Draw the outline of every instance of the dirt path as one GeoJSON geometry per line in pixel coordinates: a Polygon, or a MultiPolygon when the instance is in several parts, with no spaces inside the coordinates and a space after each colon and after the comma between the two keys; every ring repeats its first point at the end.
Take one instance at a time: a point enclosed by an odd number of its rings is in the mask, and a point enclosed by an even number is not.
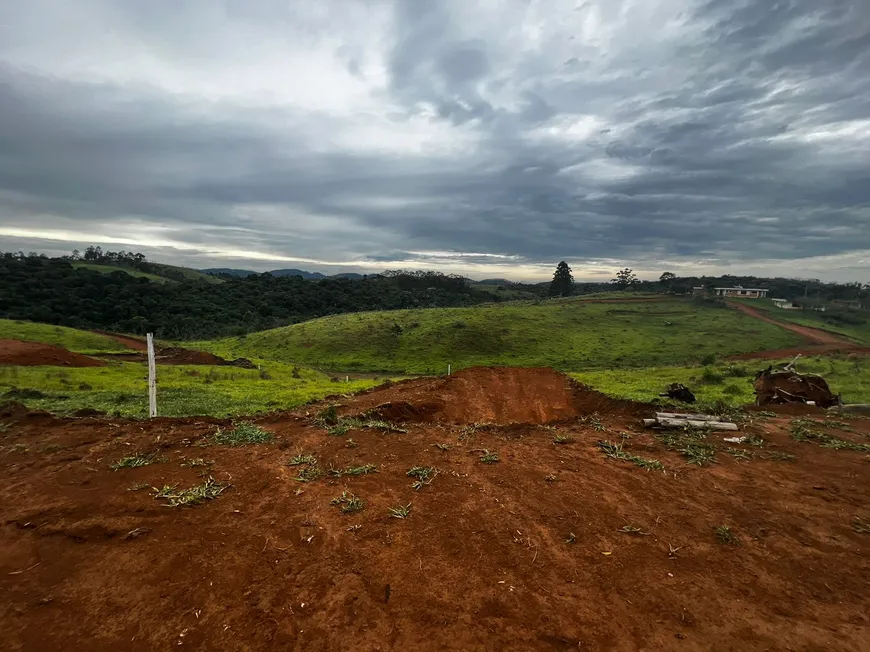
{"type": "MultiPolygon", "coordinates": [[[[229,447],[212,442],[217,427],[230,428],[229,421],[210,419],[59,419],[15,406],[0,410],[4,430],[0,493],[0,649],[25,651],[270,650],[500,650],[518,652],[675,650],[681,652],[784,650],[866,652],[870,633],[870,597],[866,590],[870,537],[859,529],[870,520],[870,484],[865,453],[796,442],[788,434],[788,417],[765,417],[747,428],[766,440],[762,450],[741,443],[747,457],[736,459],[718,434],[709,437],[718,457],[714,466],[693,466],[640,427],[632,411],[549,371],[492,369],[461,372],[448,382],[415,380],[340,400],[341,413],[354,414],[383,402],[443,403],[445,422],[405,423],[403,433],[356,427],[341,438],[310,422],[324,404],[255,420],[276,438],[269,444],[229,447]],[[210,477],[227,487],[215,500],[193,506],[165,507],[151,487],[193,488],[210,477]],[[627,453],[661,461],[667,474],[604,456],[595,442],[616,439],[631,426],[637,429],[620,443],[627,453]],[[539,420],[581,413],[551,429],[532,423],[500,426],[460,423],[483,418],[539,420]],[[324,475],[301,483],[292,456],[310,453],[324,475]],[[134,453],[153,455],[150,465],[112,470],[108,465],[134,453]],[[438,468],[425,486],[412,489],[411,467],[438,468]],[[342,491],[361,499],[361,512],[341,512],[342,491]],[[740,546],[719,542],[714,527],[728,524],[740,546]],[[498,386],[531,405],[510,405],[489,390],[498,386]],[[550,415],[533,408],[555,396],[561,409],[550,415]],[[375,473],[342,475],[333,471],[373,464],[375,473]],[[392,518],[389,508],[411,505],[409,519],[392,518]],[[498,464],[481,463],[482,449],[499,452],[498,464]],[[773,453],[794,456],[778,462],[773,453]]],[[[856,419],[830,435],[867,442],[868,422],[856,419]]]]}
{"type": "Polygon", "coordinates": [[[790,331],[802,336],[807,341],[806,345],[784,349],[738,354],[727,358],[733,360],[766,359],[774,359],[790,357],[800,354],[816,355],[821,354],[870,354],[870,348],[861,346],[843,336],[824,330],[776,320],[765,313],[753,307],[740,303],[728,302],[729,306],[736,309],[749,316],[790,331]]]}

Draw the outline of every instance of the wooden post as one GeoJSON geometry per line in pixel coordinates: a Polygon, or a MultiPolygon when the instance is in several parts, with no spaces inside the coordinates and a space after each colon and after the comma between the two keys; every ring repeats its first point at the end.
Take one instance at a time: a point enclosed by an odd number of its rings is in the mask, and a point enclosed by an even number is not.
{"type": "Polygon", "coordinates": [[[448,364],[448,368],[447,373],[449,375],[451,375],[451,366],[452,365],[448,364]]]}
{"type": "Polygon", "coordinates": [[[148,332],[147,335],[148,375],[149,416],[151,418],[157,417],[156,381],[156,367],[153,334],[148,332]]]}

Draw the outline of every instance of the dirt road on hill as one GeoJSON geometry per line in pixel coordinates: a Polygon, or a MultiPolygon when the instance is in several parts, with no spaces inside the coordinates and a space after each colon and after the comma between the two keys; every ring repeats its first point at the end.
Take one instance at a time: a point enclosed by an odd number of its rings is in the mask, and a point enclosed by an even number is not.
{"type": "MultiPolygon", "coordinates": [[[[350,397],[335,397],[340,415],[356,415],[402,405],[402,432],[355,426],[342,438],[313,423],[326,402],[254,420],[276,436],[272,443],[235,447],[214,444],[215,429],[231,427],[230,421],[207,418],[129,420],[106,418],[61,419],[11,404],[1,409],[0,492],[0,649],[12,651],[295,650],[631,651],[646,650],[762,652],[775,650],[865,652],[870,635],[870,535],[861,531],[870,520],[870,477],[865,453],[796,442],[788,435],[789,416],[757,417],[744,431],[764,437],[764,448],[725,443],[714,433],[706,441],[716,449],[716,464],[696,467],[637,425],[648,406],[610,399],[548,369],[470,369],[445,379],[413,379],[350,397]],[[192,488],[210,478],[227,486],[216,499],[189,507],[166,507],[153,487],[192,488]],[[643,470],[628,460],[605,458],[596,441],[620,442],[624,453],[661,461],[667,472],[643,470]],[[111,470],[108,465],[135,453],[154,455],[147,466],[111,470]],[[363,501],[362,511],[344,514],[335,502],[346,490],[363,501]],[[415,491],[410,468],[433,467],[430,483],[415,491]],[[714,527],[728,525],[741,545],[718,542],[714,527]],[[388,508],[410,505],[409,519],[392,518],[388,508]],[[308,482],[296,480],[303,468],[324,473],[308,482]],[[497,463],[480,463],[483,448],[499,454],[497,463]],[[293,456],[304,453],[317,458],[292,467],[293,456]],[[374,464],[374,473],[341,472],[374,464]],[[485,425],[484,418],[511,425],[485,425]]],[[[821,410],[801,406],[801,415],[818,415],[815,428],[857,443],[870,441],[870,421],[847,419],[851,431],[824,424],[821,410]]]]}
{"type": "Polygon", "coordinates": [[[800,354],[809,355],[834,354],[855,354],[866,355],[870,354],[870,347],[862,346],[844,336],[821,329],[776,320],[764,312],[741,303],[728,302],[729,306],[749,316],[790,331],[802,336],[806,341],[806,345],[792,348],[739,354],[729,356],[728,360],[773,359],[792,357],[800,354]]]}
{"type": "Polygon", "coordinates": [[[93,331],[93,332],[112,339],[131,349],[144,352],[147,351],[146,339],[133,336],[129,336],[98,330],[93,331]]]}

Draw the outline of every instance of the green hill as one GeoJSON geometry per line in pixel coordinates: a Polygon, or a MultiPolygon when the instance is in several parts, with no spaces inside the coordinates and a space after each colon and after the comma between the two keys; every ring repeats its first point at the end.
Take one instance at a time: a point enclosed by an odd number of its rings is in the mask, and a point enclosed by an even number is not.
{"type": "Polygon", "coordinates": [[[336,370],[361,370],[397,373],[428,373],[444,371],[449,363],[456,369],[476,365],[549,366],[564,370],[573,370],[664,365],[751,351],[795,346],[800,340],[796,335],[732,310],[683,300],[605,302],[569,299],[460,308],[405,310],[336,315],[291,326],[195,345],[224,356],[269,359],[306,364],[336,370]]]}
{"type": "Polygon", "coordinates": [[[223,279],[189,268],[163,264],[151,263],[154,268],[160,271],[160,274],[141,271],[127,267],[99,263],[81,262],[71,262],[72,267],[76,269],[87,269],[107,274],[121,272],[137,278],[143,278],[160,283],[174,283],[186,280],[195,281],[203,281],[213,284],[224,283],[223,279]]]}
{"type": "Polygon", "coordinates": [[[96,333],[59,326],[24,321],[0,319],[0,339],[11,339],[40,342],[64,347],[71,351],[83,353],[119,352],[129,350],[125,346],[113,339],[96,333]]]}

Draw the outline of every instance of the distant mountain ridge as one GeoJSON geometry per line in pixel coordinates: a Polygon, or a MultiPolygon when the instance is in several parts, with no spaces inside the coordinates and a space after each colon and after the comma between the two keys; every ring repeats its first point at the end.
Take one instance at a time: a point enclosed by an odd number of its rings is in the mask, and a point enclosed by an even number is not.
{"type": "MultiPolygon", "coordinates": [[[[317,272],[310,272],[294,268],[271,270],[263,273],[267,273],[277,277],[299,276],[307,280],[320,280],[328,278],[339,278],[358,279],[365,278],[363,274],[348,272],[331,275],[327,275],[317,272]]],[[[262,273],[251,270],[228,268],[208,268],[197,270],[203,273],[213,275],[226,275],[238,277],[245,277],[262,273]]]]}

